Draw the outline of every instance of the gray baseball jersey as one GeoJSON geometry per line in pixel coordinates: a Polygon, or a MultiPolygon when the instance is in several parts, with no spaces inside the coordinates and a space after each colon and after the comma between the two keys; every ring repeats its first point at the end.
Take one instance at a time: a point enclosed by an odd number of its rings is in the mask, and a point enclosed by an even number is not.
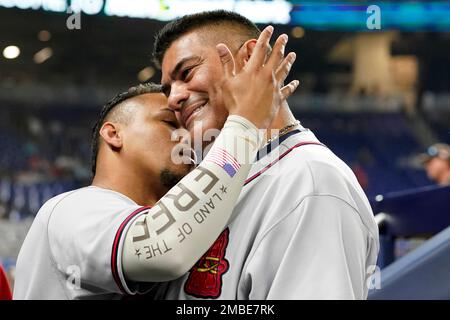
{"type": "Polygon", "coordinates": [[[215,141],[208,155],[201,164],[179,182],[152,207],[142,207],[122,194],[93,186],[83,188],[59,195],[45,203],[38,213],[20,251],[17,263],[14,299],[67,299],[120,298],[124,294],[144,293],[154,287],[154,283],[175,279],[186,273],[204,253],[224,229],[251,167],[250,160],[254,158],[262,139],[256,127],[246,119],[238,116],[229,116],[222,131],[215,141]]]}
{"type": "MultiPolygon", "coordinates": [[[[139,206],[133,201],[120,193],[93,186],[90,186],[59,195],[51,199],[40,209],[26,238],[19,254],[16,270],[16,279],[14,289],[14,299],[71,299],[84,298],[113,299],[122,297],[123,293],[115,281],[111,268],[111,262],[113,243],[120,226],[135,212],[138,216],[140,211],[144,213],[147,208],[139,206]]],[[[117,273],[123,279],[122,270],[117,273]]]]}
{"type": "Polygon", "coordinates": [[[303,128],[281,137],[279,146],[265,149],[252,169],[235,207],[231,222],[214,244],[185,276],[170,283],[159,291],[159,298],[179,299],[366,299],[368,291],[367,281],[376,262],[379,249],[378,230],[367,198],[350,168],[326,147],[322,145],[311,131],[303,128]]]}

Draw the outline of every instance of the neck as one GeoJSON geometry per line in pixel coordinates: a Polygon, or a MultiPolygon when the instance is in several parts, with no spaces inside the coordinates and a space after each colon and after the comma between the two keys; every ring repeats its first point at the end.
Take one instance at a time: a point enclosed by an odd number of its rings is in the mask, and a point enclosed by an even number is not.
{"type": "Polygon", "coordinates": [[[115,171],[101,170],[97,172],[92,182],[92,185],[106,189],[112,190],[120,193],[131,199],[139,205],[144,206],[153,206],[168,190],[162,186],[159,188],[154,186],[160,186],[161,184],[156,177],[152,179],[136,172],[122,171],[116,169],[115,171]]]}
{"type": "Polygon", "coordinates": [[[296,120],[295,116],[294,116],[289,108],[289,106],[286,101],[284,102],[283,102],[279,109],[278,114],[276,115],[269,128],[267,129],[266,134],[267,139],[268,139],[272,136],[277,135],[278,131],[291,124],[296,120]]]}

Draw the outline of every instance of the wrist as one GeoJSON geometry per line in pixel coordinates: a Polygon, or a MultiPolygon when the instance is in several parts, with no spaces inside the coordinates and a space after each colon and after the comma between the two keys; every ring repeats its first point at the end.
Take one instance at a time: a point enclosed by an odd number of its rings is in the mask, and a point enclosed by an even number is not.
{"type": "Polygon", "coordinates": [[[258,149],[263,145],[265,141],[264,136],[265,138],[265,130],[261,130],[251,121],[241,115],[234,114],[230,114],[227,119],[224,126],[223,130],[233,130],[236,134],[240,134],[249,138],[252,143],[256,146],[256,149],[258,149]]]}

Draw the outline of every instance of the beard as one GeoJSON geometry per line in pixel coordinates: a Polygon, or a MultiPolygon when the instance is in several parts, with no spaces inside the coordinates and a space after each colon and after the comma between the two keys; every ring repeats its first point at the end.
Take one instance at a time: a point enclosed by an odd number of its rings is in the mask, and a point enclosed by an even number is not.
{"type": "Polygon", "coordinates": [[[163,169],[160,173],[160,181],[162,185],[168,189],[170,189],[176,185],[188,172],[189,174],[190,169],[186,170],[185,174],[181,173],[176,173],[168,169],[163,169]]]}

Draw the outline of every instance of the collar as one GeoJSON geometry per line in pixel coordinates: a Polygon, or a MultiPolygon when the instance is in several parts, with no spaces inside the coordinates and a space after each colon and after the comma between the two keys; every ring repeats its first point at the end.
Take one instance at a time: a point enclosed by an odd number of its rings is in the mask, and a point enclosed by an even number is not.
{"type": "Polygon", "coordinates": [[[300,129],[296,129],[289,132],[274,140],[269,144],[268,144],[259,150],[257,154],[256,159],[258,161],[262,158],[266,156],[270,153],[272,152],[272,150],[279,146],[282,143],[288,138],[294,135],[306,130],[306,129],[302,128],[300,129]]]}

